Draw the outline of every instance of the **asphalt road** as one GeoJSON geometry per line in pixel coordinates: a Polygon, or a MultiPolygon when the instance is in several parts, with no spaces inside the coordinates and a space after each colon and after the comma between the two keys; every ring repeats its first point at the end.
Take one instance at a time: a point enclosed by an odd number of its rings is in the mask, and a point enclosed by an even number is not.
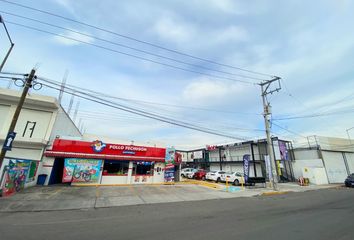
{"type": "Polygon", "coordinates": [[[29,240],[48,239],[52,240],[63,239],[94,239],[98,240],[111,239],[145,239],[164,240],[185,239],[189,240],[198,239],[211,239],[215,240],[228,239],[243,239],[248,240],[259,239],[311,239],[337,239],[354,239],[354,189],[347,189],[343,188],[312,191],[301,193],[292,193],[284,195],[186,202],[130,206],[84,210],[67,211],[0,213],[0,240],[24,239],[29,240]]]}

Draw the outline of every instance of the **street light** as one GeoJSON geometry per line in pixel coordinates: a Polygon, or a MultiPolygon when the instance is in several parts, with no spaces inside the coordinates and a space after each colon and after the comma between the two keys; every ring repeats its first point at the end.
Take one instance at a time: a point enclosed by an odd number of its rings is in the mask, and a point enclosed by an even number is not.
{"type": "Polygon", "coordinates": [[[14,46],[14,43],[13,43],[6,26],[4,21],[1,15],[0,16],[0,23],[2,23],[2,25],[3,25],[6,32],[8,38],[11,44],[11,46],[6,55],[0,66],[0,72],[1,72],[7,60],[7,59],[9,56],[14,46]]]}

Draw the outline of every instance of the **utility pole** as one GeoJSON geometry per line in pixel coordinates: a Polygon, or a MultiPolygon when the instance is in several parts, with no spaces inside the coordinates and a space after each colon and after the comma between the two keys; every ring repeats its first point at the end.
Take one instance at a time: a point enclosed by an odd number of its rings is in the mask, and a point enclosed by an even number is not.
{"type": "MultiPolygon", "coordinates": [[[[12,120],[11,124],[9,128],[7,136],[9,136],[9,134],[14,133],[14,132],[19,116],[24,103],[24,102],[29,90],[32,86],[33,79],[36,78],[35,73],[35,69],[32,69],[24,84],[24,87],[18,104],[13,117],[12,120]]],[[[5,139],[4,145],[1,150],[0,157],[0,170],[1,168],[1,167],[7,151],[7,148],[5,147],[6,141],[5,139]]],[[[2,179],[0,179],[0,184],[2,181],[2,179]]],[[[13,136],[13,138],[12,141],[14,138],[13,136]]]]}
{"type": "Polygon", "coordinates": [[[271,128],[270,124],[271,108],[270,104],[267,99],[267,95],[272,93],[277,92],[281,89],[280,82],[280,78],[275,76],[272,80],[268,80],[263,82],[259,84],[261,87],[262,96],[264,112],[263,114],[265,122],[266,135],[267,145],[268,157],[269,155],[270,168],[269,179],[271,183],[274,190],[278,192],[278,188],[277,183],[278,182],[276,168],[275,163],[275,159],[273,149],[273,143],[271,138],[270,129],[271,128]],[[270,85],[274,82],[278,82],[278,86],[274,89],[270,91],[270,85]]]}
{"type": "Polygon", "coordinates": [[[0,66],[0,72],[1,72],[11,52],[14,46],[14,43],[13,43],[11,38],[4,21],[1,15],[0,16],[0,23],[2,23],[6,32],[6,33],[11,45],[10,48],[7,53],[5,57],[0,66]]]}

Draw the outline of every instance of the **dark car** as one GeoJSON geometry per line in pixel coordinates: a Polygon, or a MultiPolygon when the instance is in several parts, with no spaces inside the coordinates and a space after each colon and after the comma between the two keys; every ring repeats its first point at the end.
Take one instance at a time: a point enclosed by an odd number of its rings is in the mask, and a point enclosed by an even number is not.
{"type": "Polygon", "coordinates": [[[199,171],[195,172],[193,178],[196,179],[201,180],[205,180],[206,172],[205,170],[197,170],[199,171]]]}
{"type": "Polygon", "coordinates": [[[354,173],[350,174],[346,179],[345,182],[345,186],[348,187],[354,187],[354,173]]]}

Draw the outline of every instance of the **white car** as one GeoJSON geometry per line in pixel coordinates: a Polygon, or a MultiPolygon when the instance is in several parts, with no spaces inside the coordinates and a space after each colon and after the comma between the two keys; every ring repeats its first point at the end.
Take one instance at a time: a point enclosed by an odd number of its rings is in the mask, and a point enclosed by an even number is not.
{"type": "Polygon", "coordinates": [[[211,171],[206,174],[206,180],[209,180],[219,182],[221,181],[221,175],[226,173],[225,172],[225,171],[220,170],[218,171],[211,171]]]}
{"type": "Polygon", "coordinates": [[[192,169],[191,171],[186,173],[186,177],[190,179],[193,179],[194,178],[194,174],[199,170],[196,169],[192,169]]]}
{"type": "Polygon", "coordinates": [[[242,178],[242,173],[236,172],[226,172],[226,173],[221,175],[221,180],[222,182],[226,182],[226,180],[230,183],[234,184],[235,185],[239,185],[243,180],[244,182],[243,176],[242,178]]]}
{"type": "Polygon", "coordinates": [[[195,169],[193,168],[183,168],[185,169],[181,169],[181,177],[188,177],[188,174],[192,173],[195,169]]]}

